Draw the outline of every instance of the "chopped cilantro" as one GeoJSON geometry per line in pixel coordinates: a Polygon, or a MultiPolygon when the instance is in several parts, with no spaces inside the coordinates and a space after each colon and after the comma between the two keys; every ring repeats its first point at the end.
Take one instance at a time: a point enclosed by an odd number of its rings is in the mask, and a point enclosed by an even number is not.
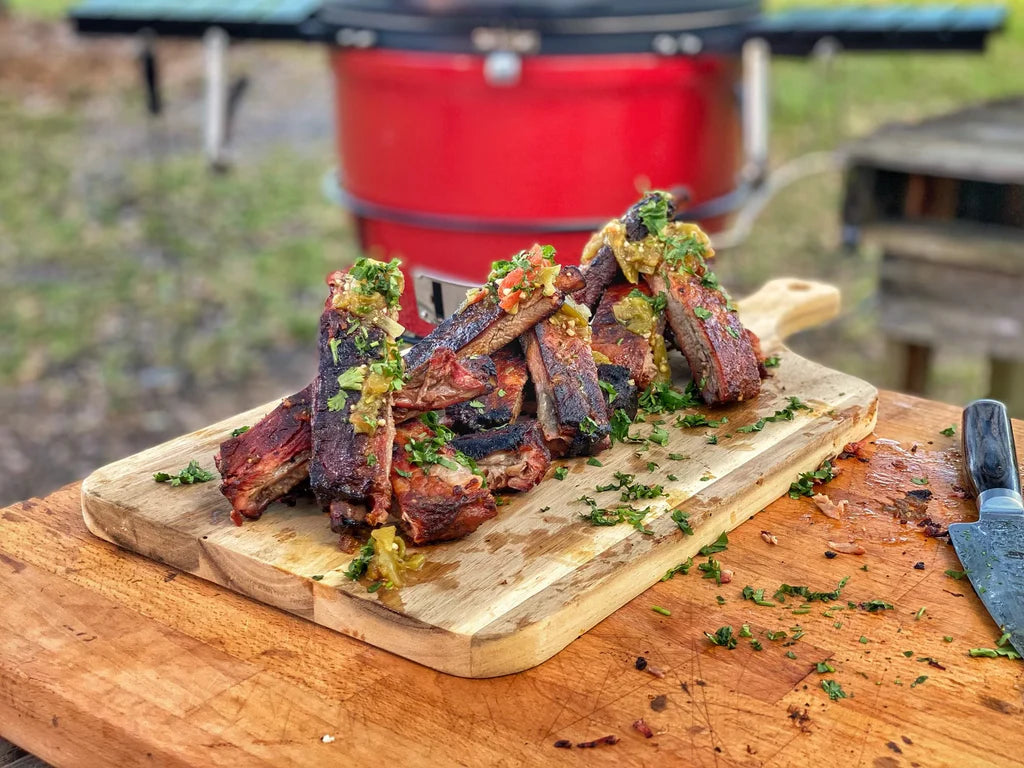
{"type": "Polygon", "coordinates": [[[781,361],[779,356],[774,355],[765,359],[763,363],[766,368],[770,368],[779,367],[781,361]]]}
{"type": "Polygon", "coordinates": [[[599,386],[604,392],[608,394],[609,398],[608,400],[609,404],[614,403],[618,396],[617,390],[611,383],[603,381],[599,381],[599,386]]]}
{"type": "Polygon", "coordinates": [[[706,436],[706,443],[712,445],[718,445],[718,439],[717,435],[710,434],[706,436]]]}
{"type": "Polygon", "coordinates": [[[674,577],[677,574],[688,575],[693,563],[692,557],[686,561],[675,566],[668,570],[661,579],[662,582],[667,581],[674,577]]]}
{"type": "Polygon", "coordinates": [[[341,339],[335,338],[331,338],[328,343],[330,348],[334,365],[338,365],[338,353],[337,349],[341,339]]]}
{"type": "Polygon", "coordinates": [[[658,236],[668,223],[668,195],[660,192],[654,192],[638,206],[637,214],[641,221],[647,229],[650,235],[658,236]]]}
{"type": "Polygon", "coordinates": [[[213,473],[200,467],[196,460],[190,460],[187,466],[174,475],[163,472],[158,472],[153,475],[154,480],[158,483],[166,483],[175,487],[183,485],[188,485],[210,481],[215,477],[213,473]]]}
{"type": "Polygon", "coordinates": [[[647,472],[653,472],[659,469],[659,465],[654,462],[647,462],[646,466],[647,472]]]}
{"type": "Polygon", "coordinates": [[[921,619],[924,615],[926,611],[926,607],[922,607],[916,612],[915,617],[915,621],[921,619]]]}
{"type": "Polygon", "coordinates": [[[821,688],[826,692],[830,700],[834,701],[848,697],[847,695],[839,684],[833,680],[821,680],[821,688]]]}
{"type": "Polygon", "coordinates": [[[956,580],[960,580],[964,579],[967,575],[966,571],[960,570],[947,569],[943,572],[949,577],[956,580]]]}
{"type": "Polygon", "coordinates": [[[247,425],[235,429],[230,433],[232,437],[237,437],[246,432],[251,428],[247,425]]]}
{"type": "Polygon", "coordinates": [[[978,648],[970,649],[968,653],[972,657],[984,657],[991,658],[1004,657],[1010,659],[1020,659],[1021,657],[1016,651],[1011,648],[998,647],[993,649],[987,648],[978,648]]]}
{"type": "Polygon", "coordinates": [[[680,392],[664,382],[654,382],[639,397],[639,408],[648,413],[657,413],[674,412],[681,409],[696,407],[702,402],[699,392],[691,382],[685,392],[680,392]]]}
{"type": "Polygon", "coordinates": [[[579,431],[583,434],[589,436],[598,434],[601,430],[600,426],[591,416],[586,416],[579,424],[579,431]]]}
{"type": "Polygon", "coordinates": [[[709,420],[703,413],[695,413],[686,415],[676,419],[675,426],[679,428],[693,428],[706,426],[712,428],[716,428],[728,423],[728,418],[723,416],[720,420],[709,420]]]}
{"type": "Polygon", "coordinates": [[[404,478],[408,478],[412,477],[412,473],[395,467],[395,473],[404,478]]]}
{"type": "Polygon", "coordinates": [[[859,639],[860,644],[867,644],[869,641],[867,637],[863,636],[862,635],[859,639]]]}
{"type": "Polygon", "coordinates": [[[311,575],[312,580],[319,581],[323,580],[325,575],[319,574],[315,575],[311,575]]]}
{"type": "Polygon", "coordinates": [[[680,510],[676,510],[671,513],[671,518],[682,532],[687,535],[693,535],[694,532],[688,520],[688,514],[680,510]]]}
{"type": "Polygon", "coordinates": [[[944,636],[943,639],[946,643],[952,643],[954,639],[952,636],[944,636]]]}
{"type": "Polygon", "coordinates": [[[372,539],[362,546],[347,568],[344,575],[351,580],[355,581],[361,578],[367,571],[374,555],[374,545],[372,539]]]}
{"type": "Polygon", "coordinates": [[[835,668],[827,661],[816,662],[816,671],[820,674],[835,673],[835,668]]]}
{"type": "Polygon", "coordinates": [[[660,292],[654,296],[650,296],[642,292],[638,289],[634,288],[625,298],[638,298],[644,300],[651,308],[655,315],[660,315],[667,308],[667,299],[664,293],[660,292]]]}
{"type": "Polygon", "coordinates": [[[561,481],[567,477],[568,473],[568,468],[563,466],[555,469],[553,476],[557,479],[561,481]]]}
{"type": "Polygon", "coordinates": [[[926,485],[930,483],[927,477],[921,477],[919,478],[911,478],[911,482],[917,485],[926,485]]]}
{"type": "Polygon", "coordinates": [[[706,320],[712,317],[712,313],[703,307],[698,306],[694,308],[694,315],[702,320],[706,320]]]}
{"type": "Polygon", "coordinates": [[[505,397],[507,393],[505,389],[501,388],[499,389],[498,389],[497,393],[500,398],[504,398],[505,397]]]}
{"type": "Polygon", "coordinates": [[[810,496],[814,495],[813,487],[817,484],[824,483],[833,479],[835,475],[831,463],[826,460],[817,471],[800,473],[798,480],[792,483],[790,487],[789,494],[790,498],[799,498],[802,496],[810,496]]]}
{"type": "Polygon", "coordinates": [[[651,610],[664,616],[671,616],[671,611],[663,607],[656,605],[651,606],[651,610]]]}
{"type": "Polygon", "coordinates": [[[861,608],[869,612],[877,612],[879,611],[893,609],[894,606],[880,599],[872,599],[872,600],[860,603],[861,608]]]}
{"type": "Polygon", "coordinates": [[[755,590],[750,585],[743,587],[742,594],[744,599],[753,601],[755,604],[760,606],[775,607],[775,603],[769,600],[765,599],[764,595],[765,591],[763,588],[755,590]]]}
{"type": "Polygon", "coordinates": [[[603,467],[603,463],[595,457],[591,457],[587,460],[586,464],[590,466],[603,467]]]}
{"type": "Polygon", "coordinates": [[[701,577],[704,579],[710,579],[714,578],[717,584],[721,584],[721,565],[719,561],[713,558],[709,558],[707,562],[698,565],[698,570],[702,571],[704,575],[701,577]]]}
{"type": "Polygon", "coordinates": [[[950,425],[950,426],[940,431],[940,434],[949,437],[954,437],[956,430],[955,425],[950,425]]]}
{"type": "Polygon", "coordinates": [[[724,597],[720,595],[718,595],[717,597],[716,595],[716,600],[719,605],[723,605],[726,601],[724,597]]]}
{"type": "Polygon", "coordinates": [[[785,655],[787,658],[796,660],[795,659],[797,658],[796,654],[792,651],[788,651],[785,655]]]}
{"type": "Polygon", "coordinates": [[[377,465],[378,461],[377,456],[372,453],[366,455],[366,465],[371,467],[377,465]]]}
{"type": "Polygon", "coordinates": [[[734,338],[739,339],[740,335],[736,328],[730,325],[726,329],[728,334],[734,338]]]}
{"type": "Polygon", "coordinates": [[[728,625],[719,628],[714,633],[704,632],[705,636],[709,641],[713,645],[725,647],[730,650],[735,649],[737,645],[737,639],[734,635],[732,626],[728,625]]]}
{"type": "Polygon", "coordinates": [[[750,639],[750,643],[754,651],[759,651],[763,650],[763,646],[761,642],[757,639],[750,639]]]}
{"type": "Polygon", "coordinates": [[[739,632],[739,637],[748,638],[752,637],[752,633],[749,624],[743,624],[739,632]]]}
{"type": "Polygon", "coordinates": [[[728,545],[728,539],[727,532],[723,532],[714,543],[703,547],[699,550],[699,554],[704,556],[718,553],[726,550],[728,545]]]}
{"type": "Polygon", "coordinates": [[[476,410],[481,411],[485,410],[486,406],[478,400],[472,400],[468,402],[468,406],[476,410]]]}
{"type": "Polygon", "coordinates": [[[916,678],[911,684],[910,687],[913,688],[924,683],[928,678],[928,676],[922,675],[916,678]]]}
{"type": "Polygon", "coordinates": [[[737,428],[738,432],[744,433],[761,432],[768,422],[790,421],[794,420],[796,412],[802,410],[810,411],[811,409],[797,397],[789,397],[787,406],[780,410],[775,411],[773,415],[760,418],[757,422],[737,428]]]}
{"type": "Polygon", "coordinates": [[[778,602],[785,602],[785,596],[796,596],[803,597],[806,602],[812,602],[816,601],[827,602],[834,601],[838,599],[844,586],[848,582],[850,577],[848,576],[841,579],[835,590],[828,592],[816,592],[812,591],[806,586],[793,586],[786,584],[782,584],[773,596],[778,602]]]}
{"type": "Polygon", "coordinates": [[[678,480],[678,476],[670,473],[671,474],[666,475],[666,477],[669,481],[673,481],[673,482],[678,480]]]}
{"type": "Polygon", "coordinates": [[[648,437],[648,440],[655,443],[663,447],[667,445],[669,437],[669,433],[661,427],[655,427],[648,437]]]}
{"type": "Polygon", "coordinates": [[[683,460],[687,460],[689,457],[682,454],[674,453],[668,453],[668,459],[676,461],[683,460]]]}

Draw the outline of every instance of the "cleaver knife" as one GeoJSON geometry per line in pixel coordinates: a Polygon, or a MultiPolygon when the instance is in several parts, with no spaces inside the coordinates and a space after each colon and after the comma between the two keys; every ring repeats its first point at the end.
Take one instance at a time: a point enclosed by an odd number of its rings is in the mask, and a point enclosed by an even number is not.
{"type": "Polygon", "coordinates": [[[1010,642],[1017,652],[1024,655],[1024,505],[1011,425],[1005,406],[995,400],[978,400],[968,405],[963,412],[962,437],[965,471],[979,508],[978,522],[949,525],[950,539],[974,589],[1001,630],[1010,634],[1010,642]]]}

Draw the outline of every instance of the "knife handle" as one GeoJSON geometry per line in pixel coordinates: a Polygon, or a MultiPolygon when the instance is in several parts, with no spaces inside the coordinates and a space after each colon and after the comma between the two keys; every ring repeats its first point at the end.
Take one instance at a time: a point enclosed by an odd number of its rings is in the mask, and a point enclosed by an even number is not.
{"type": "Polygon", "coordinates": [[[976,497],[987,491],[998,489],[1012,491],[1019,496],[1021,487],[1011,423],[1004,404],[996,400],[984,399],[969,403],[963,411],[962,428],[963,451],[968,480],[976,497]]]}

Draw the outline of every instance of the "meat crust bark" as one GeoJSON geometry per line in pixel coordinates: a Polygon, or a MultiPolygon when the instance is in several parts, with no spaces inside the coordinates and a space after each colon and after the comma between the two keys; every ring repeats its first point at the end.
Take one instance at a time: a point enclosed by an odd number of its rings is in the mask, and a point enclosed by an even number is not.
{"type": "Polygon", "coordinates": [[[406,365],[412,377],[439,349],[448,349],[456,353],[460,358],[472,355],[489,355],[517,338],[528,329],[557,311],[564,301],[565,295],[581,288],[584,283],[579,268],[563,266],[555,282],[556,291],[550,296],[545,296],[538,290],[519,306],[518,310],[514,315],[504,311],[490,298],[465,305],[412,348],[406,356],[406,365]]]}
{"type": "Polygon", "coordinates": [[[470,403],[464,402],[447,408],[446,415],[451,426],[456,432],[464,433],[496,428],[515,422],[519,415],[523,404],[524,389],[528,381],[526,362],[518,343],[512,343],[491,355],[496,370],[496,386],[489,394],[477,398],[470,403]]]}
{"type": "Polygon", "coordinates": [[[395,422],[400,423],[431,410],[438,410],[467,401],[493,391],[497,384],[496,363],[487,355],[459,358],[450,349],[442,348],[434,353],[425,364],[418,367],[408,379],[401,390],[394,394],[393,407],[395,422]]]}
{"type": "Polygon", "coordinates": [[[610,444],[610,423],[588,341],[578,330],[571,334],[568,326],[557,316],[538,324],[521,337],[529,371],[535,387],[537,403],[537,418],[551,453],[556,456],[575,456],[592,455],[608,448],[610,444]]]}
{"type": "MultiPolygon", "coordinates": [[[[644,286],[637,286],[627,283],[621,283],[607,288],[601,299],[591,323],[592,334],[591,345],[594,351],[606,357],[612,364],[624,366],[630,371],[637,386],[642,390],[660,376],[668,379],[668,370],[661,370],[649,337],[635,332],[621,323],[615,314],[616,308],[635,289],[649,296],[649,290],[644,286]]],[[[661,337],[665,322],[663,314],[659,313],[653,322],[652,333],[658,336],[657,342],[663,345],[661,337]]],[[[660,365],[667,365],[662,347],[660,365]]]]}
{"type": "Polygon", "coordinates": [[[573,294],[573,299],[579,304],[585,305],[593,311],[597,305],[608,286],[612,284],[620,272],[614,252],[609,245],[601,245],[593,258],[581,265],[580,269],[585,285],[573,294]]]}
{"type": "Polygon", "coordinates": [[[355,367],[380,362],[386,358],[388,337],[383,330],[343,310],[335,309],[335,296],[343,289],[336,273],[327,278],[332,288],[321,317],[319,339],[319,371],[313,386],[312,431],[312,457],[310,463],[310,482],[318,503],[332,514],[332,518],[351,524],[379,525],[386,521],[390,506],[391,485],[389,480],[394,432],[389,393],[385,394],[378,424],[372,435],[357,432],[350,419],[353,409],[360,400],[359,391],[347,391],[339,408],[337,401],[341,396],[340,375],[355,367]]]}
{"type": "MultiPolygon", "coordinates": [[[[415,446],[409,442],[433,438],[436,434],[420,421],[409,421],[396,430],[393,470],[391,477],[394,505],[404,531],[414,544],[418,545],[460,538],[477,529],[481,523],[495,516],[497,512],[495,501],[489,490],[484,487],[483,479],[464,466],[453,463],[454,469],[435,464],[419,467],[411,461],[410,452],[415,446]]],[[[452,461],[456,450],[449,445],[439,450],[438,454],[452,461]]]]}
{"type": "Polygon", "coordinates": [[[484,471],[488,487],[491,491],[509,489],[525,492],[537,485],[545,476],[551,464],[551,456],[538,423],[532,419],[525,419],[516,423],[484,432],[462,436],[452,441],[451,446],[475,461],[479,470],[484,471]]]}
{"type": "Polygon", "coordinates": [[[231,519],[240,526],[243,518],[258,519],[270,504],[280,499],[307,479],[311,450],[311,430],[310,425],[312,388],[311,384],[298,393],[286,398],[273,410],[244,433],[224,441],[214,459],[222,478],[220,490],[232,505],[231,519]]]}
{"type": "Polygon", "coordinates": [[[692,273],[670,271],[663,267],[657,274],[646,276],[652,290],[666,293],[668,320],[678,345],[686,358],[704,401],[710,405],[746,400],[756,396],[760,390],[759,361],[752,347],[750,337],[735,312],[729,311],[725,298],[717,291],[707,288],[702,284],[699,269],[692,273]]]}

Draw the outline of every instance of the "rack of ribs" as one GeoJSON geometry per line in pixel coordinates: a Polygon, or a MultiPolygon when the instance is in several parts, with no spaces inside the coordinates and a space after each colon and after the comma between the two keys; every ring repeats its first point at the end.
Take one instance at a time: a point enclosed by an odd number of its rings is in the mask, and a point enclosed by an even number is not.
{"type": "Polygon", "coordinates": [[[326,280],[331,289],[321,317],[319,339],[319,370],[313,386],[312,433],[312,454],[309,467],[311,486],[319,505],[330,512],[333,523],[380,525],[387,520],[391,495],[390,475],[394,427],[391,409],[392,393],[402,386],[402,363],[394,337],[402,330],[394,320],[403,284],[396,262],[389,264],[361,258],[350,270],[332,272],[326,280]]]}
{"type": "Polygon", "coordinates": [[[222,478],[220,490],[232,505],[231,519],[240,526],[243,518],[258,519],[270,504],[280,499],[307,479],[311,450],[310,407],[313,388],[311,383],[303,390],[282,400],[280,404],[262,419],[246,431],[221,443],[219,451],[214,459],[222,478]]]}
{"type": "Polygon", "coordinates": [[[529,379],[525,360],[518,343],[514,342],[491,355],[496,371],[496,386],[490,393],[475,400],[454,405],[446,409],[446,416],[451,426],[456,432],[465,433],[491,429],[515,422],[521,412],[525,388],[529,379]]]}
{"type": "Polygon", "coordinates": [[[453,351],[440,347],[427,361],[412,372],[401,390],[395,393],[393,401],[394,422],[400,423],[428,412],[456,405],[493,391],[497,385],[496,363],[488,355],[477,355],[459,359],[453,351]]]}
{"type": "Polygon", "coordinates": [[[454,434],[435,421],[429,426],[419,419],[401,424],[396,430],[391,479],[394,503],[404,531],[416,545],[460,538],[475,530],[482,522],[495,516],[497,510],[495,501],[480,475],[474,473],[465,457],[448,443],[454,434]]]}
{"type": "Polygon", "coordinates": [[[698,385],[703,400],[710,405],[746,400],[757,396],[760,390],[762,367],[755,336],[743,327],[731,303],[718,284],[717,279],[707,266],[706,259],[713,255],[706,235],[694,225],[673,222],[665,228],[681,247],[653,274],[645,275],[653,291],[665,293],[667,300],[667,317],[677,344],[687,360],[694,380],[698,385]]]}
{"type": "Polygon", "coordinates": [[[590,346],[590,329],[587,323],[586,310],[570,300],[559,312],[528,330],[521,338],[530,375],[535,387],[537,406],[537,418],[550,451],[555,456],[575,456],[592,455],[610,447],[610,423],[590,346]]]}
{"type": "Polygon", "coordinates": [[[630,371],[637,387],[644,390],[653,382],[669,382],[671,375],[663,334],[665,325],[664,308],[665,298],[651,296],[651,291],[644,285],[637,286],[627,283],[618,283],[605,290],[591,323],[592,334],[591,345],[597,360],[625,367],[630,371]]]}
{"type": "Polygon", "coordinates": [[[508,489],[525,492],[537,485],[545,476],[551,464],[551,456],[538,423],[532,419],[524,419],[513,424],[483,432],[461,436],[451,442],[451,446],[473,460],[486,477],[488,488],[493,491],[508,489]]]}
{"type": "Polygon", "coordinates": [[[411,349],[405,357],[406,365],[412,377],[440,349],[449,349],[461,358],[477,355],[490,355],[516,339],[528,329],[557,311],[567,295],[583,287],[583,278],[578,268],[554,264],[553,251],[547,256],[541,247],[535,245],[531,250],[522,252],[509,261],[496,263],[487,284],[470,295],[460,308],[411,349]]]}

